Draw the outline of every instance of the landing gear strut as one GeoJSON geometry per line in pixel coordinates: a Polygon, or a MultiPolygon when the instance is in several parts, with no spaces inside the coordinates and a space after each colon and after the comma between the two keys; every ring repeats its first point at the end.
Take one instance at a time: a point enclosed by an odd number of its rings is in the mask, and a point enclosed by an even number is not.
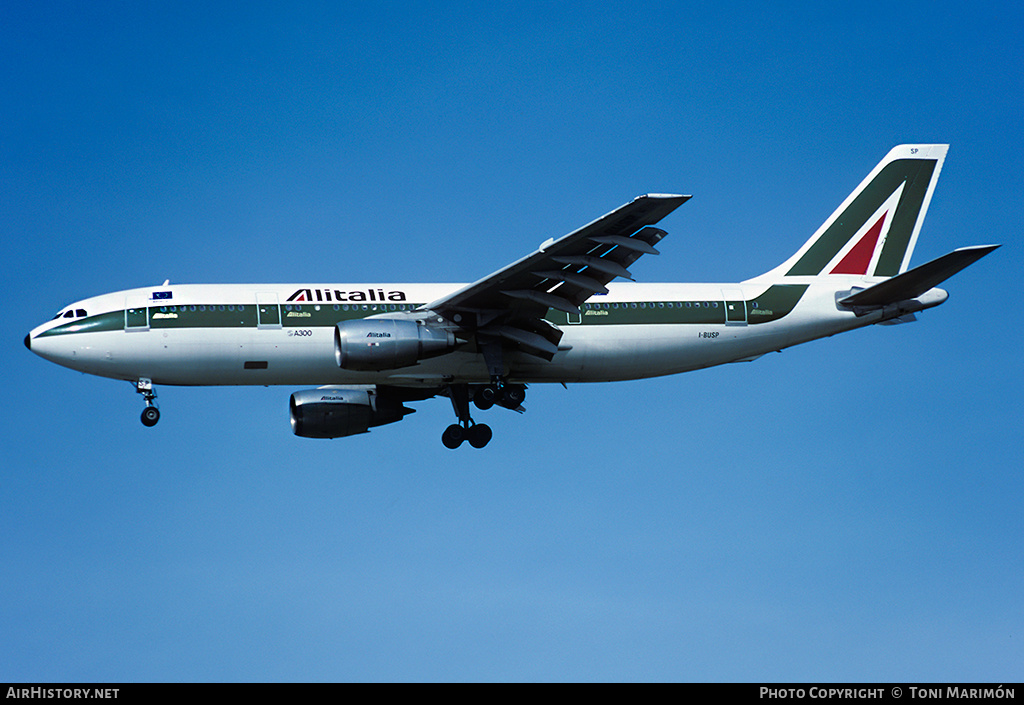
{"type": "Polygon", "coordinates": [[[467,439],[474,448],[483,448],[492,439],[492,430],[485,424],[475,424],[471,418],[469,409],[470,393],[469,384],[455,384],[448,387],[448,393],[453,405],[454,411],[460,422],[448,426],[442,435],[442,442],[447,448],[452,449],[458,448],[467,439]]]}
{"type": "Polygon", "coordinates": [[[496,404],[502,407],[522,412],[521,403],[525,400],[526,386],[517,384],[506,384],[500,380],[496,380],[490,385],[481,385],[455,384],[448,387],[448,395],[451,399],[458,422],[447,427],[442,436],[442,442],[447,448],[456,449],[466,440],[475,448],[483,448],[492,439],[492,430],[488,425],[475,423],[471,418],[469,405],[471,400],[481,410],[487,410],[496,404]]]}
{"type": "Polygon", "coordinates": [[[152,381],[147,378],[140,378],[136,383],[136,391],[143,395],[146,406],[143,411],[141,417],[142,424],[148,427],[152,427],[159,421],[160,413],[155,403],[156,394],[153,388],[152,381]]]}

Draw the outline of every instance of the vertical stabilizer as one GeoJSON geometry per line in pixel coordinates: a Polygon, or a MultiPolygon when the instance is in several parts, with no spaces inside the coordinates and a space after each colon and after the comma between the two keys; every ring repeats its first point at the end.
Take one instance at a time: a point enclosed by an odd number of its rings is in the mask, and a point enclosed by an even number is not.
{"type": "Polygon", "coordinates": [[[783,264],[758,278],[783,279],[797,277],[839,275],[856,275],[868,277],[891,277],[906,271],[948,149],[945,144],[916,144],[895,146],[798,251],[783,264]]]}

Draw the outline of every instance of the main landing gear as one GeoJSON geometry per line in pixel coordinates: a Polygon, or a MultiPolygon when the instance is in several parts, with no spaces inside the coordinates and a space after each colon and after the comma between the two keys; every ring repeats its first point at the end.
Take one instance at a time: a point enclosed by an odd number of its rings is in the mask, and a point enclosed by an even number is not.
{"type": "Polygon", "coordinates": [[[493,434],[489,426],[485,424],[476,424],[469,420],[469,425],[458,423],[448,426],[442,435],[442,443],[449,449],[457,449],[466,439],[474,448],[483,448],[491,439],[493,434]]]}
{"type": "Polygon", "coordinates": [[[136,391],[143,395],[146,406],[141,415],[141,420],[142,424],[148,427],[152,427],[159,421],[160,413],[155,403],[156,394],[151,380],[147,378],[140,378],[136,383],[136,391]]]}
{"type": "Polygon", "coordinates": [[[522,413],[521,403],[525,400],[526,390],[524,385],[506,384],[500,381],[487,385],[476,385],[460,384],[450,385],[447,391],[459,422],[447,427],[442,436],[442,443],[449,449],[456,449],[466,440],[475,448],[483,448],[492,438],[492,430],[488,425],[475,423],[470,416],[469,404],[471,399],[479,410],[487,410],[496,404],[522,413]]]}

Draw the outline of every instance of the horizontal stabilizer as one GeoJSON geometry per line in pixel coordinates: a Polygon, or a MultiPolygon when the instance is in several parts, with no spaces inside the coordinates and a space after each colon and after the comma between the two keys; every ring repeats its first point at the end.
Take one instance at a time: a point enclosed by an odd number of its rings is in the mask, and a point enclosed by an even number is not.
{"type": "Polygon", "coordinates": [[[1000,245],[988,245],[961,248],[854,294],[843,299],[838,303],[850,307],[881,307],[898,302],[916,298],[996,249],[1000,245]]]}

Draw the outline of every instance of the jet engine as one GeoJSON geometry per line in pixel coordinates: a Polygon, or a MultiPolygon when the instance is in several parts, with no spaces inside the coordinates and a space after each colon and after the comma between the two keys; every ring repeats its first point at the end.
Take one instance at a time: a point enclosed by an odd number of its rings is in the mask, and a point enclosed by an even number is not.
{"type": "Polygon", "coordinates": [[[412,365],[420,360],[444,354],[455,348],[457,341],[452,331],[430,327],[415,319],[367,318],[340,322],[336,325],[335,338],[335,351],[337,363],[342,369],[365,371],[376,371],[400,368],[412,365]]]}
{"type": "Polygon", "coordinates": [[[368,432],[369,428],[399,421],[407,414],[415,411],[403,406],[401,400],[380,394],[372,388],[325,387],[317,389],[300,391],[291,395],[290,404],[291,425],[296,436],[311,438],[335,438],[368,432]]]}

